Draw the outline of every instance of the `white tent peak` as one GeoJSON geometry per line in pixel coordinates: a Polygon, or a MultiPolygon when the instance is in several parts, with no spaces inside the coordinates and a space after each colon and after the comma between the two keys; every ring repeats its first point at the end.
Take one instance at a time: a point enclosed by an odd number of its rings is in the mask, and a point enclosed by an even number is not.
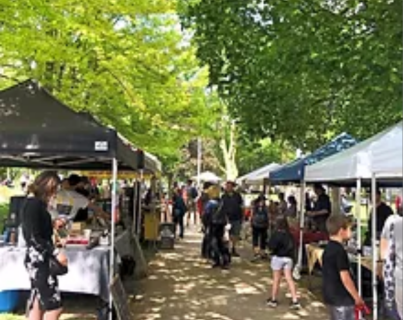
{"type": "Polygon", "coordinates": [[[199,180],[202,182],[219,182],[223,180],[214,173],[210,171],[206,171],[201,173],[199,174],[201,175],[193,177],[194,180],[199,180]]]}
{"type": "Polygon", "coordinates": [[[280,168],[281,166],[280,164],[274,163],[269,163],[271,164],[266,165],[251,172],[243,176],[242,176],[237,179],[237,183],[243,183],[252,185],[257,184],[263,184],[264,179],[268,179],[271,172],[280,168]]]}
{"type": "Polygon", "coordinates": [[[392,178],[401,175],[402,169],[402,143],[403,137],[402,135],[403,121],[402,121],[368,139],[344,151],[336,154],[306,168],[305,180],[308,182],[313,182],[317,181],[324,182],[351,181],[358,179],[370,179],[373,172],[383,173],[385,178],[392,178]]]}

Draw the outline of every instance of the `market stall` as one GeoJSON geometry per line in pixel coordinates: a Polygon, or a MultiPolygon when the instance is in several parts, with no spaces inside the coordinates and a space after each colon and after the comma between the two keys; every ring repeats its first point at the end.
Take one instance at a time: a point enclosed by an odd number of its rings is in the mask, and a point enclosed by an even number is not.
{"type": "MultiPolygon", "coordinates": [[[[34,81],[29,80],[0,92],[0,167],[20,167],[40,169],[91,170],[110,170],[112,183],[110,212],[113,213],[117,205],[117,181],[118,169],[156,172],[159,168],[159,163],[150,158],[145,158],[145,154],[142,150],[134,148],[113,129],[102,125],[94,118],[88,114],[74,112],[60,102],[34,81]]],[[[111,247],[98,247],[94,249],[68,248],[67,253],[71,259],[71,263],[69,275],[61,279],[61,288],[67,291],[93,293],[105,298],[114,275],[115,251],[116,247],[114,214],[111,214],[109,237],[107,244],[111,247]],[[88,276],[97,283],[86,287],[81,282],[88,282],[87,274],[81,271],[87,269],[92,269],[88,276]],[[84,274],[87,277],[85,281],[74,278],[84,274]]],[[[20,249],[5,247],[0,252],[0,271],[2,279],[8,275],[13,270],[13,277],[9,277],[9,282],[0,282],[3,287],[16,289],[27,288],[27,277],[22,262],[20,249]],[[14,273],[18,270],[22,271],[19,276],[14,273]]],[[[112,307],[112,299],[109,295],[110,307],[112,307]]]]}
{"type": "Polygon", "coordinates": [[[299,235],[298,260],[294,270],[294,277],[298,279],[300,278],[300,271],[302,267],[303,255],[304,233],[309,231],[305,227],[305,187],[306,185],[304,179],[306,167],[319,162],[326,158],[338,153],[355,145],[357,142],[353,137],[346,133],[343,133],[338,136],[323,146],[307,156],[303,158],[295,160],[270,173],[269,179],[271,184],[300,184],[300,226],[298,230],[299,235]]]}
{"type": "MultiPolygon", "coordinates": [[[[403,122],[400,122],[395,125],[345,151],[328,158],[307,168],[305,176],[305,182],[318,182],[341,185],[356,185],[356,203],[361,203],[361,189],[363,185],[372,186],[372,199],[374,204],[375,195],[377,187],[381,186],[390,187],[402,187],[402,142],[403,138],[402,133],[403,122]]],[[[378,262],[379,250],[376,239],[376,215],[374,211],[372,222],[372,243],[374,244],[372,252],[372,270],[376,270],[378,262]]],[[[374,319],[376,320],[378,316],[378,310],[377,273],[373,272],[372,276],[373,288],[373,299],[374,319]]],[[[357,252],[362,254],[361,215],[359,204],[356,208],[356,213],[358,225],[357,232],[357,252]]],[[[361,275],[362,257],[359,253],[357,257],[358,265],[358,286],[361,291],[361,275]]],[[[372,210],[376,211],[376,207],[372,210]]]]}
{"type": "Polygon", "coordinates": [[[276,163],[272,163],[267,165],[253,171],[243,176],[240,177],[235,181],[239,184],[251,185],[256,186],[263,186],[266,180],[268,180],[269,174],[275,170],[277,170],[282,166],[276,163]]]}

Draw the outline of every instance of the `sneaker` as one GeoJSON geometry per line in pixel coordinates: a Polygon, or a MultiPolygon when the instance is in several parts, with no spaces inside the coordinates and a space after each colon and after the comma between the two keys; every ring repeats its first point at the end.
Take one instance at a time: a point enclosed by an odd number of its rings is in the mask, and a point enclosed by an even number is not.
{"type": "Polygon", "coordinates": [[[268,299],[267,301],[267,305],[272,308],[276,308],[278,306],[278,302],[277,301],[272,299],[268,299]]]}
{"type": "Polygon", "coordinates": [[[293,303],[292,301],[290,308],[293,310],[297,310],[301,309],[301,305],[299,301],[294,301],[293,303]]]}

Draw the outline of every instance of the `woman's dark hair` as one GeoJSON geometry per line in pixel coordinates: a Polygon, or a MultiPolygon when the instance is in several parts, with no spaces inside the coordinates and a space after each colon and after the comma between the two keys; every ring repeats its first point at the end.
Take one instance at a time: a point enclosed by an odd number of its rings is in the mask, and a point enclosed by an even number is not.
{"type": "Polygon", "coordinates": [[[288,221],[285,215],[280,215],[276,217],[275,224],[275,228],[277,231],[281,231],[290,232],[289,227],[288,221]]]}
{"type": "Polygon", "coordinates": [[[44,171],[38,175],[35,179],[32,185],[30,185],[28,189],[29,193],[32,193],[35,197],[40,199],[46,202],[48,202],[51,197],[57,192],[57,189],[61,182],[61,181],[56,171],[44,171]]]}

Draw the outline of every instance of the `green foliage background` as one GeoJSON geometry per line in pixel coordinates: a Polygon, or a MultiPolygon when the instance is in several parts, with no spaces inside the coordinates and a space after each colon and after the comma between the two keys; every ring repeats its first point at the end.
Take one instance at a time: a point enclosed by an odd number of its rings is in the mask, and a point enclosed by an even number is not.
{"type": "Polygon", "coordinates": [[[333,136],[346,131],[360,139],[369,137],[402,118],[402,19],[401,0],[346,1],[298,0],[293,1],[271,0],[183,0],[182,5],[182,21],[184,26],[194,31],[194,41],[198,48],[198,58],[209,67],[211,85],[217,86],[221,97],[227,101],[229,110],[233,117],[238,118],[250,137],[269,137],[277,141],[284,141],[304,150],[312,150],[333,136]]]}

